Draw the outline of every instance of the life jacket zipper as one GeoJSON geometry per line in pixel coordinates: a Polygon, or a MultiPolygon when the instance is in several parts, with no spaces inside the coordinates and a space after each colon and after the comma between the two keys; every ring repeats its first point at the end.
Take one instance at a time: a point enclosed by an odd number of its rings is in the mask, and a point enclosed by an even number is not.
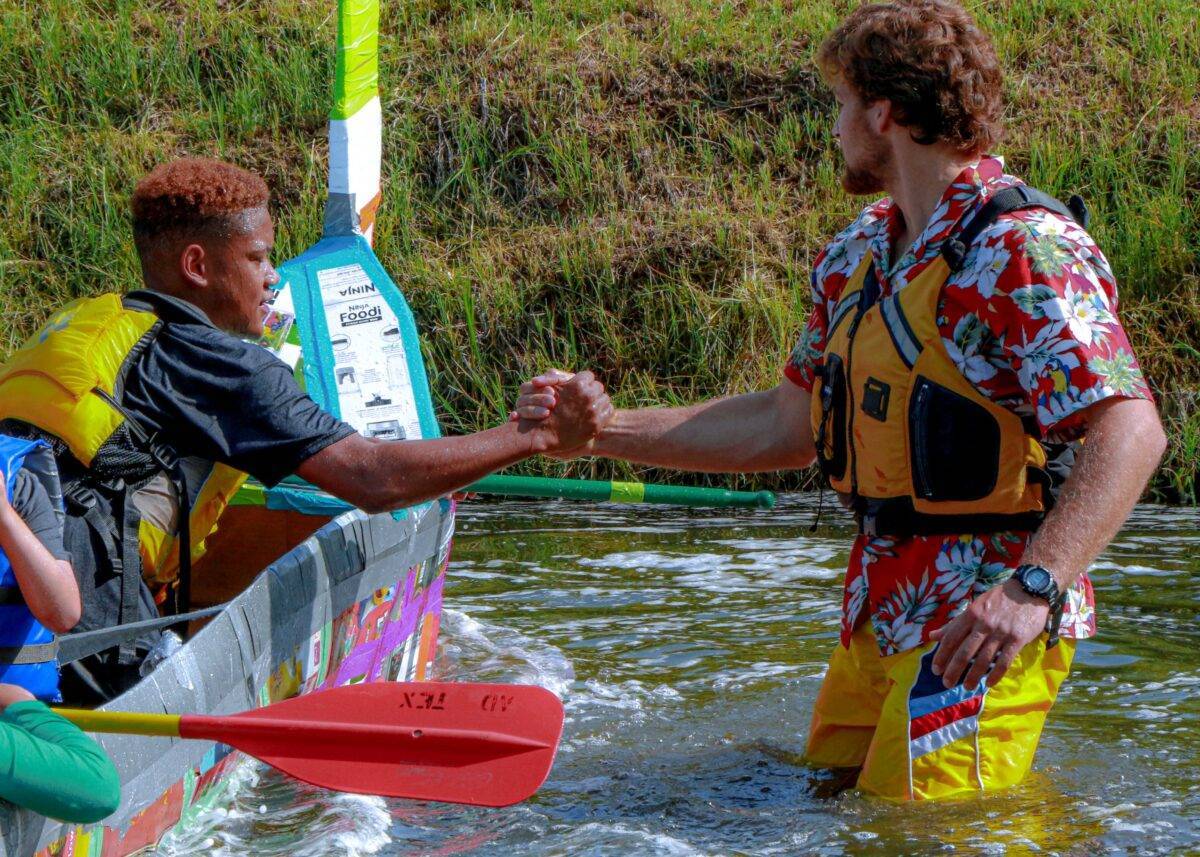
{"type": "Polygon", "coordinates": [[[916,398],[912,411],[914,418],[910,423],[910,432],[915,448],[915,455],[912,463],[915,493],[925,499],[931,499],[933,493],[929,486],[929,481],[926,466],[928,451],[926,434],[920,430],[922,425],[927,425],[928,421],[925,413],[926,403],[929,397],[930,386],[919,381],[916,390],[916,398]]]}

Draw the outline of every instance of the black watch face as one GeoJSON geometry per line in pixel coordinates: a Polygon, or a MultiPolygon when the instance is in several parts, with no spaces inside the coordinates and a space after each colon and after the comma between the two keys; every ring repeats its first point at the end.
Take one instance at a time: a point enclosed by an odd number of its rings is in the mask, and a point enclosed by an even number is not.
{"type": "Polygon", "coordinates": [[[1049,572],[1042,568],[1038,567],[1033,567],[1026,570],[1024,574],[1024,580],[1028,588],[1039,591],[1046,591],[1049,587],[1051,580],[1049,572]]]}

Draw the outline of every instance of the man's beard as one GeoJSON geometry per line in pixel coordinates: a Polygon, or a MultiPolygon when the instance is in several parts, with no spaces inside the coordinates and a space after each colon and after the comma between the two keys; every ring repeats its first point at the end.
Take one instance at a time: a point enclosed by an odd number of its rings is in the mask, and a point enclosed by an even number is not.
{"type": "Polygon", "coordinates": [[[858,165],[852,166],[847,163],[841,177],[841,183],[844,190],[851,195],[875,195],[885,190],[885,175],[890,171],[891,159],[891,152],[882,139],[874,138],[867,143],[858,165]]]}

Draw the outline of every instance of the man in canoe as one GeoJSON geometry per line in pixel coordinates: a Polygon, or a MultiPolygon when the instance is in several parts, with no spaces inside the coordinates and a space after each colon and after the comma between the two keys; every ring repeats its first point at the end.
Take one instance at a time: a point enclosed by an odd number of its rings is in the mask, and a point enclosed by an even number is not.
{"type": "MultiPolygon", "coordinates": [[[[1003,79],[992,45],[963,8],[944,0],[866,4],[849,15],[823,42],[816,59],[840,106],[833,131],[846,161],[841,183],[851,195],[880,195],[815,258],[808,322],[776,388],[677,408],[619,411],[585,453],[691,471],[748,472],[805,467],[815,460],[859,525],[844,585],[841,634],[815,705],[806,753],[810,763],[871,794],[899,800],[940,798],[1013,786],[1028,772],[1047,713],[1069,669],[1077,640],[1095,634],[1092,586],[1085,571],[1123,523],[1161,457],[1166,443],[1155,406],[1116,313],[1116,285],[1109,265],[1087,232],[1081,204],[1063,205],[1014,178],[991,152],[1001,133],[1003,79]]],[[[552,412],[564,373],[549,372],[524,386],[517,413],[528,419],[552,412]]]]}
{"type": "MultiPolygon", "coordinates": [[[[74,302],[57,314],[0,368],[0,431],[48,440],[56,453],[67,503],[65,542],[74,560],[84,603],[80,631],[129,623],[159,615],[143,575],[159,584],[173,580],[182,562],[203,542],[247,472],[269,487],[292,473],[367,511],[390,510],[441,496],[532,455],[579,446],[593,437],[612,412],[602,386],[587,373],[571,381],[551,422],[514,421],[472,435],[390,443],[366,438],[319,408],[299,387],[290,368],[261,346],[242,340],[262,335],[264,315],[279,279],[270,261],[275,237],[267,187],[261,178],[229,164],[205,159],[184,159],[158,166],[137,185],[132,198],[133,230],[144,286],[124,296],[110,294],[74,302]]],[[[119,693],[138,679],[138,662],[155,643],[155,631],[85,661],[64,674],[65,691],[73,701],[98,701],[119,693]]]]}

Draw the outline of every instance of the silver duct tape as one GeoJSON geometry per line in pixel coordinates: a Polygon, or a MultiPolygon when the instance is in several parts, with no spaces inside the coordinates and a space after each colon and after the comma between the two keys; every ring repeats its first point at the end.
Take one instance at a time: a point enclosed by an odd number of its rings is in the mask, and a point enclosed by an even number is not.
{"type": "Polygon", "coordinates": [[[330,193],[326,200],[323,228],[323,237],[353,235],[361,232],[359,216],[355,203],[355,195],[347,193],[330,193]]]}

